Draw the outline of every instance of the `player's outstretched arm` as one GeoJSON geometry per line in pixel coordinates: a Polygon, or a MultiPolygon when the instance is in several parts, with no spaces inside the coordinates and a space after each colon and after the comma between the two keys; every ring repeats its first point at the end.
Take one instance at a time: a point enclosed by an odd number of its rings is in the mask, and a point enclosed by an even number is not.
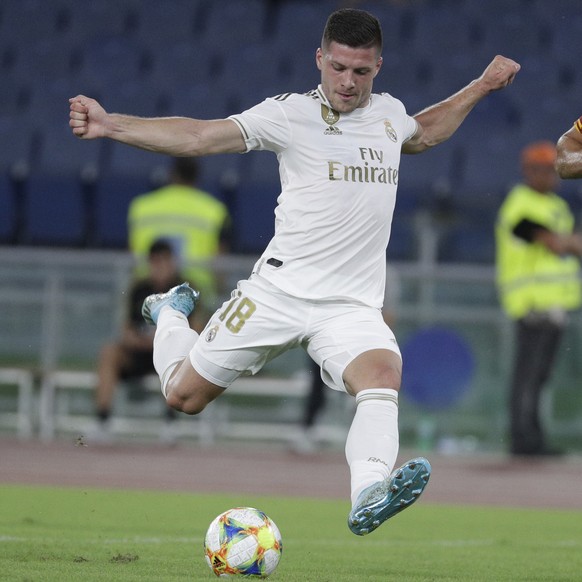
{"type": "Polygon", "coordinates": [[[556,170],[561,178],[567,179],[582,178],[582,118],[577,120],[574,126],[560,137],[557,143],[557,151],[556,170]]]}
{"type": "Polygon", "coordinates": [[[70,99],[70,117],[69,124],[74,134],[82,139],[107,138],[142,149],[174,156],[197,156],[220,153],[230,153],[243,152],[246,148],[240,129],[232,120],[199,120],[181,117],[153,118],[143,118],[126,115],[107,113],[103,107],[95,100],[82,95],[70,99]]]}
{"type": "Polygon", "coordinates": [[[453,135],[469,113],[478,102],[491,92],[499,90],[510,84],[519,70],[521,66],[511,59],[498,55],[492,61],[483,72],[480,77],[447,99],[423,110],[414,116],[419,125],[418,132],[403,146],[402,153],[419,153],[444,141],[453,135]]]}

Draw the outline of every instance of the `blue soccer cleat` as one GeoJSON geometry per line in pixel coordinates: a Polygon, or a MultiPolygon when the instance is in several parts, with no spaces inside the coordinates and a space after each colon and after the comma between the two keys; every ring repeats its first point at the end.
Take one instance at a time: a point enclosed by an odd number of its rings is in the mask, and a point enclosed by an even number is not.
{"type": "Polygon", "coordinates": [[[164,305],[183,313],[187,318],[194,309],[199,297],[199,293],[191,288],[188,283],[184,283],[171,289],[167,293],[154,294],[147,297],[142,306],[142,315],[148,324],[156,325],[159,314],[164,305]]]}
{"type": "Polygon", "coordinates": [[[357,535],[365,535],[373,531],[385,521],[411,505],[420,497],[429,480],[431,472],[431,466],[427,459],[420,457],[409,461],[393,472],[388,479],[374,484],[365,489],[359,496],[348,517],[348,528],[357,535]]]}

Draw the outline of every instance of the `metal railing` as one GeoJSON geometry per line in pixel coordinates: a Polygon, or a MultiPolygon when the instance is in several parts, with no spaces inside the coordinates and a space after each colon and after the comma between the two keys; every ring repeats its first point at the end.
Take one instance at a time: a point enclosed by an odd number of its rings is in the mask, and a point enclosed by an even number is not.
{"type": "MultiPolygon", "coordinates": [[[[59,369],[94,369],[100,345],[118,332],[124,310],[124,295],[132,276],[132,259],[128,253],[116,251],[52,250],[4,247],[0,252],[0,366],[32,370],[40,387],[42,378],[59,369]]],[[[419,330],[432,326],[443,326],[456,332],[465,340],[475,356],[476,370],[461,400],[446,410],[431,410],[406,398],[406,361],[405,363],[400,417],[403,441],[417,439],[421,433],[436,441],[453,437],[465,443],[476,442],[488,448],[504,447],[507,384],[512,350],[512,327],[500,310],[495,290],[493,268],[486,266],[438,264],[432,260],[421,260],[417,262],[392,264],[401,290],[396,312],[395,331],[401,347],[419,330]]],[[[544,413],[553,433],[574,443],[581,439],[582,400],[578,386],[582,369],[582,318],[577,314],[573,319],[564,342],[559,364],[552,380],[552,390],[544,413]]],[[[213,265],[224,283],[223,298],[227,298],[236,281],[247,277],[257,257],[227,256],[216,261],[213,265]]],[[[308,364],[305,356],[296,353],[274,361],[269,372],[285,376],[308,364]]]]}

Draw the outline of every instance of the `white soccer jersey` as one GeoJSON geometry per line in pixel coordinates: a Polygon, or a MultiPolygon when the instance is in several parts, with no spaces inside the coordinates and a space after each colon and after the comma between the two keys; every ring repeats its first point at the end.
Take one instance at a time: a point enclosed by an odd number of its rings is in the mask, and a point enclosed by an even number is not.
{"type": "Polygon", "coordinates": [[[230,117],[239,125],[248,149],[274,151],[278,157],[282,189],[275,212],[275,234],[253,270],[288,294],[306,299],[345,299],[380,308],[384,299],[386,254],[396,196],[401,147],[417,130],[416,120],[407,115],[402,103],[388,94],[372,94],[368,106],[341,115],[333,110],[320,87],[307,94],[285,94],[268,99],[243,113],[230,117]]]}

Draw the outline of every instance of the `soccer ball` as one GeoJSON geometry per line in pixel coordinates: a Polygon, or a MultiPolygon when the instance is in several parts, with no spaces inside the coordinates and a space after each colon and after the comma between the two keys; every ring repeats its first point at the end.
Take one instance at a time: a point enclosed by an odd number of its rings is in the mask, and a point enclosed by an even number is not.
{"type": "Polygon", "coordinates": [[[210,569],[219,577],[247,576],[248,577],[265,578],[274,572],[279,562],[282,552],[282,542],[281,535],[277,526],[267,515],[258,509],[247,507],[237,507],[224,512],[216,517],[210,525],[206,534],[204,545],[205,557],[210,569]]]}

